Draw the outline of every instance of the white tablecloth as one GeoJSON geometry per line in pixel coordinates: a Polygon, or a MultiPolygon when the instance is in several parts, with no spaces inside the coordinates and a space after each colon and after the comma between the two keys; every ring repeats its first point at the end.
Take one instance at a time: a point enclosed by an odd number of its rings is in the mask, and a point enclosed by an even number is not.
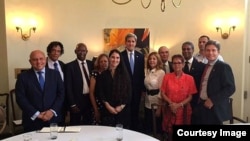
{"type": "MultiPolygon", "coordinates": [[[[115,127],[99,126],[81,126],[81,131],[78,133],[58,133],[58,138],[55,140],[53,141],[116,141],[116,135],[117,135],[115,127]]],[[[123,141],[159,141],[159,140],[150,136],[137,132],[125,129],[123,129],[123,141]]],[[[46,141],[50,140],[51,141],[50,137],[50,133],[46,133],[30,132],[29,134],[32,134],[32,141],[46,141]]],[[[22,141],[23,139],[23,134],[22,134],[7,138],[2,141],[22,141]]],[[[28,134],[29,133],[26,133],[24,134],[28,134]]]]}

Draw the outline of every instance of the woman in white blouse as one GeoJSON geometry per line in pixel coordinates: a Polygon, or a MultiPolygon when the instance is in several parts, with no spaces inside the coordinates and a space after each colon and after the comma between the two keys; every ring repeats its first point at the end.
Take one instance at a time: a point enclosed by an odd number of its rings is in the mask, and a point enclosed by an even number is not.
{"type": "MultiPolygon", "coordinates": [[[[144,81],[144,84],[146,88],[145,103],[144,111],[145,127],[145,133],[147,133],[147,134],[152,132],[152,112],[151,105],[154,104],[159,104],[160,106],[161,102],[160,89],[163,78],[165,74],[165,73],[162,67],[162,63],[159,55],[157,52],[153,52],[148,55],[146,67],[147,67],[146,74],[144,81]]],[[[157,120],[156,118],[157,132],[161,132],[161,124],[160,109],[157,109],[156,115],[158,116],[157,120]]]]}

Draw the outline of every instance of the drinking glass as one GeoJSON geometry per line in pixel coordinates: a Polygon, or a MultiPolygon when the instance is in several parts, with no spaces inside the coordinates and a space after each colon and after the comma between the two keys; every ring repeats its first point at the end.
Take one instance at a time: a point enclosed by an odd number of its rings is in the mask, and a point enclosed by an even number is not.
{"type": "Polygon", "coordinates": [[[57,123],[51,123],[50,126],[50,138],[53,139],[57,139],[58,131],[58,127],[57,123]]]}
{"type": "Polygon", "coordinates": [[[27,133],[23,135],[23,140],[26,141],[32,141],[32,134],[28,133],[27,133]]]}
{"type": "Polygon", "coordinates": [[[117,136],[116,134],[116,140],[118,141],[122,141],[123,139],[123,125],[121,124],[116,124],[116,130],[117,134],[116,132],[117,136]]]}

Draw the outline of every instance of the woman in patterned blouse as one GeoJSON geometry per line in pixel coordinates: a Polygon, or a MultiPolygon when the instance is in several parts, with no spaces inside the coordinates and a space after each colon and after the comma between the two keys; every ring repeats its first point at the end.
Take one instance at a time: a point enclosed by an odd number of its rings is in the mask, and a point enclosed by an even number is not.
{"type": "Polygon", "coordinates": [[[100,54],[97,58],[94,64],[94,69],[91,73],[90,78],[90,97],[91,103],[93,107],[93,108],[94,115],[93,124],[99,124],[101,122],[100,119],[100,113],[99,111],[103,106],[101,102],[98,97],[97,92],[96,86],[98,85],[97,80],[98,80],[98,76],[100,75],[102,71],[106,70],[108,67],[108,55],[104,54],[100,54]]]}

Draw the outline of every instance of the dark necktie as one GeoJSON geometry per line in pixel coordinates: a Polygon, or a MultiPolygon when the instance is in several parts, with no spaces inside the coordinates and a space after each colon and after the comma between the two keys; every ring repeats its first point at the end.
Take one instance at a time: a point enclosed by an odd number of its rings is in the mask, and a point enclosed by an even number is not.
{"type": "Polygon", "coordinates": [[[54,65],[54,69],[58,71],[59,71],[58,66],[58,64],[56,62],[52,65],[54,65]]]}
{"type": "Polygon", "coordinates": [[[133,53],[131,51],[130,56],[130,65],[132,74],[133,74],[134,68],[134,62],[133,53]]]}
{"type": "Polygon", "coordinates": [[[87,82],[88,86],[90,86],[90,82],[89,75],[87,73],[86,69],[84,65],[84,62],[82,62],[82,66],[85,77],[85,78],[87,82]]]}
{"type": "Polygon", "coordinates": [[[188,67],[189,62],[187,61],[185,62],[184,71],[185,73],[189,73],[189,65],[188,67]]]}
{"type": "Polygon", "coordinates": [[[45,81],[42,75],[43,72],[39,71],[37,72],[39,77],[38,76],[40,86],[42,90],[44,89],[44,85],[45,81]]]}

